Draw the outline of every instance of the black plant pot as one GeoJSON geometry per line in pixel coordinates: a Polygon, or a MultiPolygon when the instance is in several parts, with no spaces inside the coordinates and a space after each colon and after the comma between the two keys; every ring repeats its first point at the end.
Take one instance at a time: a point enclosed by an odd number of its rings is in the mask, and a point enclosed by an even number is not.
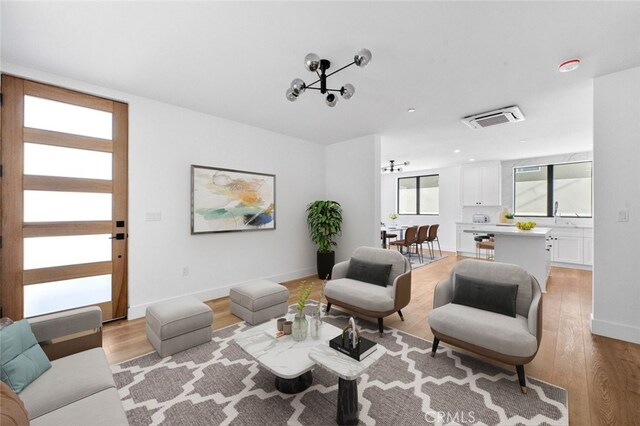
{"type": "Polygon", "coordinates": [[[317,269],[319,279],[331,278],[332,269],[335,263],[335,252],[332,251],[327,253],[323,253],[317,252],[317,269]]]}

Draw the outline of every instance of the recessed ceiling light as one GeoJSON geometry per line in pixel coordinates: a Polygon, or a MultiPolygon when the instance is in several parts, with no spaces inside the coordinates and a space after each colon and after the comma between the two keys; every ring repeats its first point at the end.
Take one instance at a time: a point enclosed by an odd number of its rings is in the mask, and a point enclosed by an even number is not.
{"type": "Polygon", "coordinates": [[[414,108],[410,108],[406,111],[409,113],[413,113],[417,110],[414,108]]]}
{"type": "Polygon", "coordinates": [[[524,139],[522,139],[518,142],[522,143],[526,143],[528,141],[524,139]]]}
{"type": "Polygon", "coordinates": [[[559,65],[558,70],[560,72],[568,72],[576,70],[580,65],[580,59],[574,58],[563,62],[559,65]]]}
{"type": "Polygon", "coordinates": [[[476,160],[474,158],[470,158],[469,160],[470,162],[474,162],[476,160]]]}
{"type": "Polygon", "coordinates": [[[460,153],[462,151],[460,149],[456,149],[452,152],[456,153],[460,153]]]}

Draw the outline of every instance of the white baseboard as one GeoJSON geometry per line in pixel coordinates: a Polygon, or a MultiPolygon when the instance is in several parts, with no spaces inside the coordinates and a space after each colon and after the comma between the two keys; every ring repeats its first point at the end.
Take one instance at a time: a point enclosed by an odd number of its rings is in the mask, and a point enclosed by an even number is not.
{"type": "Polygon", "coordinates": [[[146,308],[152,304],[185,296],[192,296],[202,301],[206,301],[228,296],[229,292],[232,287],[253,281],[263,279],[279,283],[309,276],[318,273],[314,267],[268,277],[259,277],[246,281],[233,283],[192,293],[186,293],[175,297],[155,300],[142,304],[133,306],[129,306],[127,319],[131,320],[143,317],[145,316],[146,308]]]}
{"type": "Polygon", "coordinates": [[[640,328],[631,326],[624,324],[594,319],[593,314],[591,314],[590,326],[592,334],[604,336],[633,343],[640,344],[640,328]]]}

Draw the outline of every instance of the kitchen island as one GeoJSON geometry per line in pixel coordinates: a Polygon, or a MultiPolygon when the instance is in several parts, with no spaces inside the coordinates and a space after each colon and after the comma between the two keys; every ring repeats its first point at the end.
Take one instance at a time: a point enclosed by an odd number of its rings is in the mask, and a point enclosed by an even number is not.
{"type": "Polygon", "coordinates": [[[494,257],[495,261],[519,265],[532,275],[537,279],[543,292],[546,292],[546,284],[550,263],[549,251],[547,249],[547,237],[552,228],[537,227],[531,230],[525,231],[520,230],[513,226],[489,225],[474,225],[464,229],[464,233],[485,234],[493,234],[495,237],[495,246],[494,257]]]}

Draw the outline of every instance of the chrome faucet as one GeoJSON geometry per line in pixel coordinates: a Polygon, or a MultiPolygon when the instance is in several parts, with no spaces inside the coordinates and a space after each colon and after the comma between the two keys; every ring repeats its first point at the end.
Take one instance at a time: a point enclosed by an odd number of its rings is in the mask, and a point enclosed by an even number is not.
{"type": "Polygon", "coordinates": [[[553,214],[554,218],[554,224],[557,224],[558,211],[559,205],[558,201],[555,201],[554,206],[554,210],[553,214]]]}

